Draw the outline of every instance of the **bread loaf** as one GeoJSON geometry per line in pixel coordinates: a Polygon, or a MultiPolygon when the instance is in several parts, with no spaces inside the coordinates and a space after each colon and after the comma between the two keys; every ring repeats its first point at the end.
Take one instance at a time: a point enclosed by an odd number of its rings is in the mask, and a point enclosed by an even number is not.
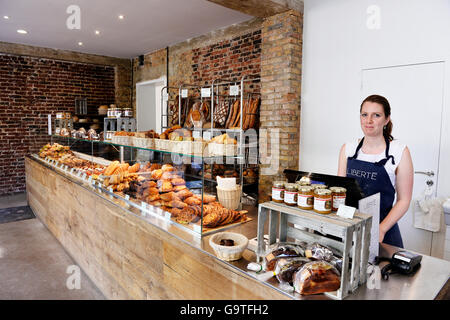
{"type": "Polygon", "coordinates": [[[309,295],[335,291],[340,288],[340,275],[336,268],[329,263],[324,261],[314,261],[306,264],[299,270],[294,275],[293,283],[295,291],[303,295],[309,295]]]}

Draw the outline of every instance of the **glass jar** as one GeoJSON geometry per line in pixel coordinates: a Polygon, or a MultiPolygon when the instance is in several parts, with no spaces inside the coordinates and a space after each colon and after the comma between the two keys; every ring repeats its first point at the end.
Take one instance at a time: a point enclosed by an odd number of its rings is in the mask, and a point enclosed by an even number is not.
{"type": "Polygon", "coordinates": [[[320,189],[326,189],[327,187],[326,185],[322,184],[311,184],[311,186],[315,189],[313,190],[320,189]]]}
{"type": "Polygon", "coordinates": [[[309,186],[300,186],[296,185],[298,186],[297,206],[302,209],[307,210],[311,210],[313,209],[314,201],[314,191],[313,187],[309,186]]]}
{"type": "Polygon", "coordinates": [[[314,194],[314,211],[318,213],[324,214],[328,214],[331,213],[332,205],[332,194],[331,190],[327,189],[319,188],[320,189],[315,189],[314,194]]]}
{"type": "Polygon", "coordinates": [[[121,108],[116,108],[115,113],[115,117],[118,118],[122,117],[122,114],[123,112],[121,108]]]}
{"type": "Polygon", "coordinates": [[[330,187],[330,189],[332,192],[332,211],[337,211],[341,203],[345,205],[346,197],[346,189],[342,187],[330,187]]]}
{"type": "Polygon", "coordinates": [[[284,201],[284,188],[285,182],[283,181],[275,181],[273,182],[272,191],[272,201],[279,203],[283,203],[284,201]]]}
{"type": "Polygon", "coordinates": [[[123,115],[121,116],[126,117],[133,117],[133,110],[130,108],[124,108],[123,111],[123,115]]]}
{"type": "Polygon", "coordinates": [[[115,118],[116,116],[116,112],[117,108],[113,107],[109,107],[111,108],[108,108],[107,113],[107,117],[110,118],[115,118]]]}
{"type": "Polygon", "coordinates": [[[296,206],[297,204],[297,197],[298,193],[297,186],[293,183],[287,183],[286,185],[285,183],[284,199],[284,203],[287,205],[292,206],[296,206]]]}
{"type": "Polygon", "coordinates": [[[64,119],[65,117],[65,113],[61,112],[57,112],[59,113],[56,113],[56,119],[64,119]]]}

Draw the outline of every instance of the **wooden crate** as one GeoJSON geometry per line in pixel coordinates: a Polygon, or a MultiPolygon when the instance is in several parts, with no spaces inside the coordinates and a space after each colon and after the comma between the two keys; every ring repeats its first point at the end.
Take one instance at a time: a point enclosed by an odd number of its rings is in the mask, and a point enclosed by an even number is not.
{"type": "Polygon", "coordinates": [[[257,254],[259,262],[265,256],[264,229],[265,221],[269,218],[268,232],[269,236],[268,245],[275,244],[277,237],[281,243],[289,238],[309,242],[315,242],[328,247],[335,253],[342,257],[341,287],[338,291],[325,294],[336,299],[342,299],[366,282],[372,220],[372,216],[356,212],[353,219],[346,219],[338,216],[334,213],[325,215],[306,210],[277,203],[271,201],[259,204],[258,213],[258,228],[257,235],[258,243],[257,254]],[[350,257],[352,261],[351,268],[349,262],[350,257]],[[311,232],[317,230],[320,234],[311,232]],[[294,224],[302,229],[296,228],[294,224]],[[341,239],[339,242],[336,237],[341,239]]]}

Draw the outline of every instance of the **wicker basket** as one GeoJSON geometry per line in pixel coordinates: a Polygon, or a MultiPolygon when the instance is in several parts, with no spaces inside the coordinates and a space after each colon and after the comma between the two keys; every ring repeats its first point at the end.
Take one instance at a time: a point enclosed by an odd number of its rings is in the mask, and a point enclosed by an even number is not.
{"type": "Polygon", "coordinates": [[[154,149],[154,140],[155,139],[151,138],[133,137],[133,144],[135,147],[151,149],[154,149]]]}
{"type": "Polygon", "coordinates": [[[163,139],[154,139],[155,147],[155,149],[164,151],[168,151],[168,148],[169,140],[163,139]]]}
{"type": "Polygon", "coordinates": [[[216,254],[218,258],[227,261],[233,261],[238,260],[241,258],[244,251],[247,247],[248,243],[248,238],[241,234],[232,232],[223,232],[212,235],[209,241],[210,246],[212,247],[216,254]],[[222,239],[229,239],[234,241],[235,246],[223,246],[219,244],[222,239]]]}
{"type": "Polygon", "coordinates": [[[232,189],[222,189],[218,187],[217,188],[217,194],[219,202],[226,208],[229,209],[234,210],[238,209],[239,205],[241,201],[242,190],[241,186],[237,185],[236,188],[232,189]]]}
{"type": "Polygon", "coordinates": [[[111,140],[112,143],[129,146],[133,146],[133,136],[118,136],[114,135],[111,140]]]}

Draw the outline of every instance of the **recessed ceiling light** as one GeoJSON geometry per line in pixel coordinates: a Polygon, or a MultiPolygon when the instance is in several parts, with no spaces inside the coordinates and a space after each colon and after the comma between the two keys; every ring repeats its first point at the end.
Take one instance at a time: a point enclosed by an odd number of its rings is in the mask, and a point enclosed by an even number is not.
{"type": "Polygon", "coordinates": [[[19,33],[22,34],[27,34],[27,31],[22,29],[20,29],[16,31],[19,33]]]}
{"type": "Polygon", "coordinates": [[[82,42],[78,42],[78,45],[81,46],[84,44],[82,42]]]}
{"type": "Polygon", "coordinates": [[[2,17],[5,19],[9,19],[9,16],[5,15],[2,17]]]}
{"type": "Polygon", "coordinates": [[[124,16],[123,15],[119,15],[118,18],[122,20],[124,19],[124,16]]]}
{"type": "Polygon", "coordinates": [[[98,35],[100,34],[100,31],[99,30],[95,30],[95,34],[98,35]]]}

